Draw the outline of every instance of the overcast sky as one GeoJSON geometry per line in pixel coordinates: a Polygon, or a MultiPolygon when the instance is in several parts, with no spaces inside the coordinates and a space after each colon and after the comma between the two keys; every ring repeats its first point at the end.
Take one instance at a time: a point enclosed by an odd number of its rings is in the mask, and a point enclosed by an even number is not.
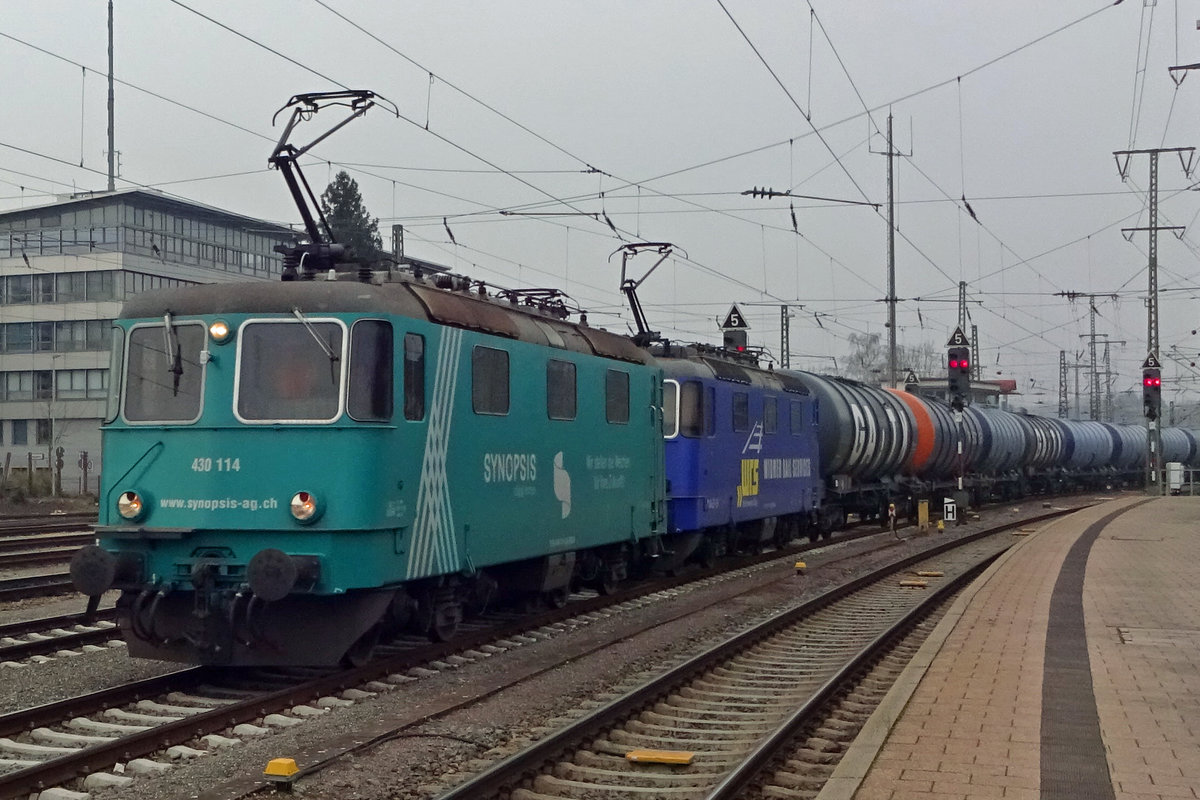
{"type": "MultiPolygon", "coordinates": [[[[718,321],[735,301],[750,319],[752,342],[779,351],[779,303],[794,303],[792,365],[827,372],[844,367],[850,333],[886,333],[886,209],[886,180],[886,115],[894,114],[896,170],[898,337],[902,344],[943,346],[957,322],[958,282],[966,280],[986,378],[1016,378],[1031,408],[1051,413],[1057,401],[1058,353],[1087,351],[1088,302],[1056,296],[1067,291],[1099,293],[1097,331],[1128,343],[1112,349],[1117,391],[1136,389],[1146,352],[1147,233],[1122,238],[1121,228],[1146,226],[1149,157],[1136,154],[1122,183],[1112,151],[1199,145],[1200,73],[1176,87],[1166,68],[1200,61],[1200,3],[1080,0],[984,2],[959,0],[685,0],[497,2],[344,0],[115,0],[116,149],[120,154],[120,187],[141,186],[284,224],[300,220],[280,175],[265,166],[286,115],[271,119],[293,94],[349,88],[372,90],[395,104],[401,116],[378,106],[315,148],[305,173],[319,192],[341,168],[355,177],[387,243],[393,223],[405,226],[407,253],[504,286],[548,286],[566,290],[597,324],[624,331],[631,320],[619,293],[622,243],[671,242],[679,251],[644,282],[640,293],[653,327],[676,339],[716,342],[718,321]],[[741,193],[758,186],[828,199],[755,199],[741,193]]],[[[45,204],[57,194],[106,187],[107,4],[102,0],[8,0],[0,27],[5,110],[0,127],[0,208],[45,204]]],[[[1160,157],[1160,225],[1186,226],[1183,238],[1160,234],[1161,341],[1167,384],[1198,400],[1197,274],[1199,194],[1174,153],[1160,157]]],[[[297,129],[292,143],[305,145],[343,117],[330,108],[297,129]]],[[[636,278],[655,261],[646,254],[631,264],[636,278]]]]}

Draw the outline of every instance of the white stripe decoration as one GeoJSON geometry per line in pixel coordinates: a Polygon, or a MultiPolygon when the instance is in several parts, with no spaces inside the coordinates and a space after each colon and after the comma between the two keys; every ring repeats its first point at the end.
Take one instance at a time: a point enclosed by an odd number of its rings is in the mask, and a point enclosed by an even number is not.
{"type": "Polygon", "coordinates": [[[444,327],[437,353],[437,360],[413,532],[406,577],[411,579],[456,571],[460,561],[455,534],[447,471],[447,458],[462,340],[462,330],[444,327]]]}

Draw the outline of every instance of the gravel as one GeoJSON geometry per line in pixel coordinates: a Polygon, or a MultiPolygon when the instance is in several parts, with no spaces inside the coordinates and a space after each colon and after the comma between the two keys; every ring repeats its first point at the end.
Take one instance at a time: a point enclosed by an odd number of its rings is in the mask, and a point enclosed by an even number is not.
{"type": "MultiPolygon", "coordinates": [[[[93,800],[231,797],[228,782],[259,776],[271,758],[294,757],[303,769],[325,747],[371,738],[411,720],[417,723],[376,741],[299,780],[292,796],[318,800],[411,800],[429,798],[577,716],[752,623],[820,593],[852,576],[920,549],[941,538],[937,533],[896,542],[869,554],[879,542],[838,544],[800,556],[810,567],[798,575],[788,561],[646,601],[639,609],[618,613],[548,635],[538,641],[395,686],[391,691],[296,726],[182,763],[161,778],[139,777],[128,787],[93,791],[93,800]],[[462,709],[441,713],[447,705],[475,699],[462,709]],[[822,567],[829,559],[844,559],[848,552],[860,555],[822,567]],[[509,689],[502,684],[526,676],[509,689]],[[686,621],[673,620],[687,612],[686,621]]],[[[121,650],[2,671],[5,709],[58,699],[70,694],[176,669],[178,665],[130,659],[121,650]]],[[[981,527],[1045,512],[1039,501],[985,513],[983,520],[953,527],[944,536],[971,532],[981,527]]],[[[68,612],[43,610],[33,616],[68,612]]]]}

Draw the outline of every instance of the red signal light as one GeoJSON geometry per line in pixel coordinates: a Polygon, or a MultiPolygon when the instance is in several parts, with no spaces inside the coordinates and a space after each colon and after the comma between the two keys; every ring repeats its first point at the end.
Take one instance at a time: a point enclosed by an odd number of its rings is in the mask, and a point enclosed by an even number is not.
{"type": "Polygon", "coordinates": [[[965,369],[969,368],[969,363],[967,359],[963,359],[960,363],[961,368],[965,369]]]}
{"type": "Polygon", "coordinates": [[[951,359],[949,362],[949,368],[954,369],[958,368],[959,364],[958,359],[951,359]]]}
{"type": "Polygon", "coordinates": [[[965,369],[969,369],[969,361],[966,359],[958,360],[960,359],[949,359],[949,369],[956,369],[960,368],[965,369]]]}

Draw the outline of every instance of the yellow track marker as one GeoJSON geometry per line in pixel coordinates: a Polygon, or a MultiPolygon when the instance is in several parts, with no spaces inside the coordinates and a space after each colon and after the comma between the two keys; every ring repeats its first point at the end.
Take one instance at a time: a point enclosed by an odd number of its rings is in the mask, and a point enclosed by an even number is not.
{"type": "Polygon", "coordinates": [[[274,783],[279,790],[286,792],[291,792],[293,781],[298,777],[299,769],[294,759],[290,758],[277,758],[271,760],[267,765],[263,774],[267,781],[274,783]]]}
{"type": "Polygon", "coordinates": [[[944,577],[944,571],[919,571],[915,574],[919,577],[944,577]]]}
{"type": "Polygon", "coordinates": [[[900,580],[899,586],[907,588],[927,588],[928,582],[923,580],[900,580]]]}
{"type": "Polygon", "coordinates": [[[657,750],[640,749],[627,752],[625,757],[628,761],[640,763],[655,763],[677,765],[690,765],[694,758],[694,753],[687,751],[657,750]]]}

